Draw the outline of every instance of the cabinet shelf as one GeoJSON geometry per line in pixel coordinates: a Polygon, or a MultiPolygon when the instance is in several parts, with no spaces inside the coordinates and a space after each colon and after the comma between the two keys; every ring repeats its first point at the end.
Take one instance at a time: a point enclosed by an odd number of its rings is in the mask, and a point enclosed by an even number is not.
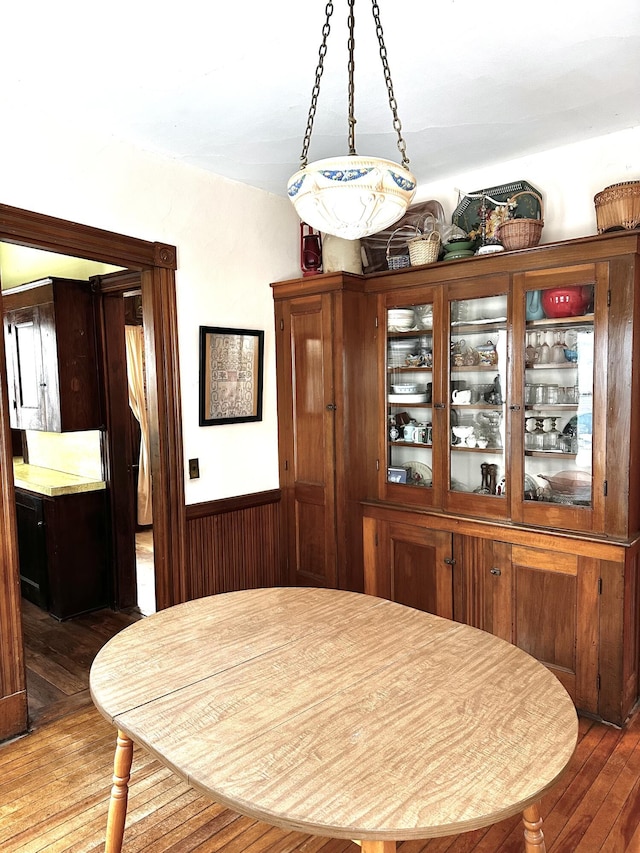
{"type": "Polygon", "coordinates": [[[536,403],[534,404],[528,404],[524,406],[525,411],[538,412],[557,411],[562,412],[573,411],[577,411],[578,407],[577,403],[565,404],[554,404],[536,403]]]}
{"type": "Polygon", "coordinates": [[[551,369],[555,370],[560,369],[560,370],[567,369],[577,369],[579,363],[575,362],[562,362],[558,363],[533,364],[529,363],[525,364],[526,370],[547,370],[551,369]]]}
{"type": "Polygon", "coordinates": [[[593,313],[574,317],[550,318],[544,318],[539,320],[527,321],[526,326],[527,330],[532,329],[537,329],[541,330],[548,329],[561,329],[568,326],[572,327],[581,326],[593,326],[595,318],[593,313]]]}
{"type": "Polygon", "coordinates": [[[525,450],[523,454],[527,457],[539,457],[569,459],[575,460],[576,454],[550,450],[525,450]]]}
{"type": "Polygon", "coordinates": [[[386,370],[390,373],[403,372],[421,372],[432,373],[433,371],[432,367],[420,366],[410,366],[404,365],[399,367],[388,366],[386,370]]]}
{"type": "Polygon", "coordinates": [[[501,412],[503,408],[503,404],[498,405],[494,404],[475,402],[477,403],[460,404],[456,403],[452,403],[450,407],[452,409],[479,410],[488,410],[501,412]]]}
{"type": "Polygon", "coordinates": [[[399,440],[400,441],[389,441],[388,445],[392,447],[414,447],[419,448],[432,449],[433,446],[430,442],[429,444],[421,442],[411,442],[399,440]]]}
{"type": "Polygon", "coordinates": [[[494,448],[487,447],[483,448],[479,447],[472,447],[460,445],[451,445],[450,448],[453,451],[463,451],[471,453],[494,454],[503,454],[505,449],[492,447],[494,448]]]}
{"type": "Polygon", "coordinates": [[[415,403],[399,402],[388,402],[386,406],[397,408],[404,408],[408,407],[412,408],[421,408],[432,409],[432,403],[422,402],[415,403]]]}
{"type": "Polygon", "coordinates": [[[461,322],[454,321],[451,325],[452,333],[452,337],[474,334],[484,334],[488,332],[493,332],[506,331],[507,325],[505,321],[486,321],[481,323],[461,322]]]}
{"type": "Polygon", "coordinates": [[[491,372],[495,373],[500,368],[499,364],[491,365],[477,364],[475,365],[465,365],[459,366],[455,365],[451,365],[451,372],[456,373],[467,372],[465,373],[487,372],[491,372]]]}

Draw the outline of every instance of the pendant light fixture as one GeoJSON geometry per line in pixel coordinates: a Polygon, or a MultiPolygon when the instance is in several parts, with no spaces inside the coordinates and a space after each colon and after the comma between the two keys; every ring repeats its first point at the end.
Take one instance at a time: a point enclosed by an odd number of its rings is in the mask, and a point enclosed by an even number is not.
{"type": "Polygon", "coordinates": [[[348,0],[349,11],[348,22],[348,95],[349,101],[348,124],[349,154],[307,163],[307,156],[314,122],[334,3],[326,3],[326,19],[322,32],[322,40],[301,156],[301,167],[289,180],[287,188],[288,194],[301,220],[311,226],[325,233],[352,240],[376,233],[388,227],[402,217],[415,194],[416,180],[408,169],[409,161],[406,155],[406,143],[402,136],[380,19],[378,3],[372,0],[372,9],[394,128],[398,137],[397,145],[402,157],[402,165],[381,158],[358,155],[355,148],[354,81],[354,31],[355,27],[354,8],[355,0],[348,0]]]}

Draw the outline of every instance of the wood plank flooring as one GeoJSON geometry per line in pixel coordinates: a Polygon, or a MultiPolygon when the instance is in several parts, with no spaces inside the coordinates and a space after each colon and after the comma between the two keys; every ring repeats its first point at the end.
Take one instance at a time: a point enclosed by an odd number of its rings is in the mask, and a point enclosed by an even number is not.
{"type": "Polygon", "coordinates": [[[34,728],[46,722],[60,717],[73,710],[92,705],[89,693],[89,670],[94,657],[102,646],[120,630],[140,618],[139,614],[103,610],[81,616],[61,623],[33,604],[23,599],[22,612],[30,728],[34,728]]]}
{"type": "MultiPolygon", "coordinates": [[[[111,780],[115,731],[86,700],[84,685],[78,693],[63,693],[84,683],[79,661],[77,671],[70,671],[55,658],[49,673],[35,651],[41,679],[67,697],[54,696],[54,710],[43,707],[32,734],[0,746],[0,850],[4,853],[89,853],[103,850],[107,806],[111,780]],[[68,670],[60,676],[64,687],[54,685],[51,673],[59,668],[68,670]]],[[[640,714],[636,714],[624,730],[581,718],[579,744],[568,770],[555,789],[543,799],[542,810],[548,853],[620,853],[640,851],[640,714]]],[[[236,814],[199,795],[139,747],[135,747],[124,853],[208,853],[294,853],[358,853],[353,843],[286,832],[236,814]]],[[[515,817],[488,828],[462,835],[398,845],[401,853],[522,853],[523,839],[520,819],[515,817]]],[[[83,629],[96,632],[95,644],[103,645],[114,625],[107,613],[104,618],[111,626],[100,625],[100,616],[93,614],[94,626],[83,629]]],[[[57,641],[72,655],[73,643],[57,641]]],[[[64,622],[74,638],[79,627],[64,622]]],[[[78,658],[85,660],[91,655],[86,646],[78,658]]]]}

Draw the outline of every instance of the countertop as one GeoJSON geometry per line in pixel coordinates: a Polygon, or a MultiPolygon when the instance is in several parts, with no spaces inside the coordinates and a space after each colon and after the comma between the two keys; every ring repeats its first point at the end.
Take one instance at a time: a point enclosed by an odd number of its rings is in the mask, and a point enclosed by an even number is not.
{"type": "Polygon", "coordinates": [[[33,465],[25,464],[21,458],[14,458],[13,462],[14,468],[14,483],[16,488],[25,490],[45,496],[52,497],[106,489],[105,482],[64,472],[33,465]]]}

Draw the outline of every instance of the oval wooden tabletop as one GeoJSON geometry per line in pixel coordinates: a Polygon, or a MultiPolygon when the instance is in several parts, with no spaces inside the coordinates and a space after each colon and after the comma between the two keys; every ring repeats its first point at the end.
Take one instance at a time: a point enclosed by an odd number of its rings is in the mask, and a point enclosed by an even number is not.
{"type": "Polygon", "coordinates": [[[521,650],[485,632],[372,596],[335,590],[274,588],[236,592],[188,602],[131,625],[110,641],[96,657],[91,672],[91,692],[96,705],[119,729],[157,756],[194,787],[243,814],[283,827],[337,838],[401,840],[452,834],[488,825],[523,810],[554,784],[569,762],[577,741],[577,715],[569,696],[552,673],[521,650]]]}

